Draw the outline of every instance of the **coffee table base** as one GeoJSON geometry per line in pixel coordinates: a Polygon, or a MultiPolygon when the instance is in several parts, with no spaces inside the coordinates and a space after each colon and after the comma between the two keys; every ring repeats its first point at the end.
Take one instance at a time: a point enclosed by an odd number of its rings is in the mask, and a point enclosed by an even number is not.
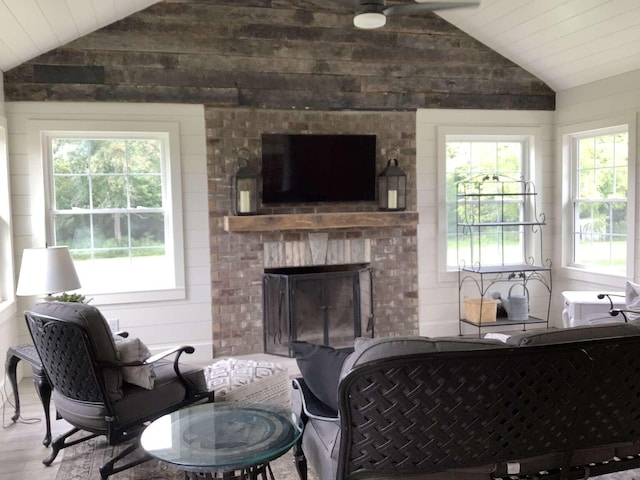
{"type": "Polygon", "coordinates": [[[275,480],[274,476],[269,463],[252,466],[238,471],[219,473],[185,472],[185,480],[211,480],[215,479],[230,480],[275,480]]]}

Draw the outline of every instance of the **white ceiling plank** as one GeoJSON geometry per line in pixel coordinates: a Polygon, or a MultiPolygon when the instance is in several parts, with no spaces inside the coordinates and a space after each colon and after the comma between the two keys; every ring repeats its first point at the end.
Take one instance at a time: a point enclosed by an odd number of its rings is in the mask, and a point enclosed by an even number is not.
{"type": "MultiPolygon", "coordinates": [[[[18,65],[23,62],[0,38],[0,71],[6,71],[18,65]]],[[[0,20],[0,29],[3,25],[4,20],[0,20]]]]}
{"type": "Polygon", "coordinates": [[[4,0],[4,2],[22,28],[29,36],[37,47],[40,53],[49,50],[51,44],[57,41],[54,33],[35,0],[4,0]]]}
{"type": "Polygon", "coordinates": [[[610,77],[640,69],[640,57],[634,54],[622,59],[617,59],[608,63],[606,60],[601,64],[592,65],[589,70],[573,71],[567,74],[564,70],[560,75],[554,77],[562,89],[566,89],[571,88],[576,85],[580,85],[597,81],[603,78],[602,71],[606,72],[605,78],[610,77]]]}
{"type": "Polygon", "coordinates": [[[635,28],[640,39],[640,30],[638,26],[640,22],[640,5],[636,10],[623,13],[584,28],[585,20],[581,17],[574,18],[562,25],[562,32],[558,29],[550,29],[550,31],[542,31],[530,37],[529,45],[524,45],[524,41],[519,43],[520,48],[531,48],[526,56],[529,64],[552,52],[562,51],[571,48],[579,47],[593,38],[599,38],[614,35],[628,28],[635,28]]]}
{"type": "Polygon", "coordinates": [[[104,26],[114,22],[118,20],[116,12],[115,5],[113,0],[92,0],[92,6],[97,20],[100,25],[104,26]]]}
{"type": "Polygon", "coordinates": [[[59,41],[59,45],[53,47],[65,44],[79,37],[79,32],[64,0],[36,0],[41,10],[45,16],[59,41]]]}
{"type": "Polygon", "coordinates": [[[627,58],[631,55],[640,55],[638,32],[638,28],[628,28],[613,35],[606,36],[588,41],[579,46],[552,54],[530,63],[530,67],[543,72],[553,68],[566,68],[572,65],[576,68],[582,63],[589,65],[598,64],[605,60],[609,62],[616,59],[627,58]]]}
{"type": "Polygon", "coordinates": [[[546,11],[540,15],[534,17],[512,29],[505,31],[501,36],[501,40],[509,43],[526,42],[535,42],[534,35],[541,32],[547,35],[554,29],[568,33],[573,26],[564,23],[578,17],[577,21],[582,28],[590,23],[593,16],[588,12],[596,10],[598,6],[602,3],[602,0],[573,0],[546,11]]]}
{"type": "Polygon", "coordinates": [[[85,35],[94,31],[100,27],[96,18],[91,2],[84,0],[66,0],[67,6],[73,20],[80,35],[85,35]]]}
{"type": "Polygon", "coordinates": [[[9,49],[22,61],[26,61],[29,57],[25,50],[39,52],[38,48],[27,32],[22,27],[4,2],[0,2],[0,38],[9,49]],[[28,47],[26,50],[25,45],[28,47]]]}
{"type": "Polygon", "coordinates": [[[498,18],[483,27],[483,31],[489,31],[488,38],[492,38],[497,37],[502,38],[507,33],[522,28],[528,22],[554,9],[570,0],[560,0],[552,5],[545,1],[538,1],[534,2],[528,1],[522,3],[520,7],[510,12],[508,16],[498,18]]]}

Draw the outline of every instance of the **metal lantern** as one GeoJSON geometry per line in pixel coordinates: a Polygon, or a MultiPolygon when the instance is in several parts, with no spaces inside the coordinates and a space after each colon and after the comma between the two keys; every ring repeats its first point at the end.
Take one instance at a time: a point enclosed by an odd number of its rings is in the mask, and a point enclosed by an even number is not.
{"type": "Polygon", "coordinates": [[[397,150],[391,150],[389,157],[388,164],[378,178],[378,196],[379,209],[385,211],[401,211],[406,209],[406,175],[402,169],[398,167],[397,150]]]}
{"type": "Polygon", "coordinates": [[[257,213],[258,207],[258,184],[259,178],[256,172],[248,166],[250,155],[248,150],[243,148],[238,153],[241,166],[238,170],[234,178],[233,190],[234,198],[234,208],[236,215],[252,215],[257,213]]]}

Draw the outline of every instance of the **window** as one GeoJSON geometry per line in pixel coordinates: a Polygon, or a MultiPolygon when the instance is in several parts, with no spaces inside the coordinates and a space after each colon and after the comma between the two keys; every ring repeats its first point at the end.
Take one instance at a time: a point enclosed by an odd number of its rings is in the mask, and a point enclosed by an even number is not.
{"type": "Polygon", "coordinates": [[[571,266],[593,271],[623,276],[627,275],[629,202],[629,145],[628,130],[626,126],[571,135],[570,147],[573,170],[571,193],[572,210],[571,253],[571,266]]]}
{"type": "Polygon", "coordinates": [[[127,132],[88,132],[67,131],[47,133],[43,138],[49,182],[47,199],[48,205],[49,242],[58,245],[68,245],[85,292],[92,294],[162,290],[180,287],[182,282],[177,266],[176,255],[181,256],[181,233],[176,230],[176,210],[173,205],[181,205],[177,199],[175,167],[172,176],[170,134],[166,132],[143,133],[127,132]]]}
{"type": "MultiPolygon", "coordinates": [[[[458,236],[458,215],[462,213],[457,202],[458,183],[486,175],[520,180],[524,175],[528,157],[528,139],[521,136],[445,135],[445,162],[447,218],[446,232],[447,270],[455,270],[462,264],[471,265],[482,259],[484,263],[522,263],[525,257],[524,229],[520,226],[497,228],[494,232],[489,228],[483,229],[482,251],[478,250],[478,245],[474,245],[458,236]]],[[[522,219],[524,206],[520,196],[504,209],[500,204],[502,200],[497,197],[484,203],[496,202],[496,209],[484,208],[482,222],[517,222],[522,219]]]]}

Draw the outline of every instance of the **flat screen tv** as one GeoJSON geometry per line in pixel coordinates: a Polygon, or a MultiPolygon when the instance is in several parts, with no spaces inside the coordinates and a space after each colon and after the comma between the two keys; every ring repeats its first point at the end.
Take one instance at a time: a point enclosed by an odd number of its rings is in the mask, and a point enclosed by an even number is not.
{"type": "Polygon", "coordinates": [[[274,134],[262,134],[262,203],[338,202],[375,201],[376,169],[376,135],[274,134]]]}

